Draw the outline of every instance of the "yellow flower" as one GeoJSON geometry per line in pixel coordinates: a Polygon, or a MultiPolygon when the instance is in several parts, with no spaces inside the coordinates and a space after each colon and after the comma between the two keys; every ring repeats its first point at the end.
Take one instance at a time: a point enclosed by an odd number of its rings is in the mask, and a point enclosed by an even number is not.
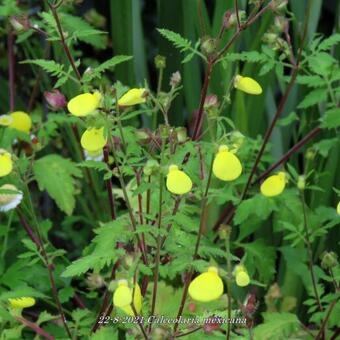
{"type": "Polygon", "coordinates": [[[138,88],[140,89],[134,88],[124,94],[118,101],[118,105],[121,106],[132,106],[138,104],[144,103],[146,100],[146,98],[142,96],[144,95],[145,89],[143,88],[138,88]]]}
{"type": "Polygon", "coordinates": [[[262,93],[262,89],[259,83],[257,82],[253,79],[249,77],[244,77],[240,75],[237,75],[234,80],[234,86],[235,88],[252,95],[258,95],[262,93]]]}
{"type": "Polygon", "coordinates": [[[281,194],[283,191],[285,187],[286,183],[286,176],[284,172],[279,172],[277,175],[273,175],[269,177],[261,184],[260,189],[262,194],[267,197],[273,197],[281,194]]]}
{"type": "Polygon", "coordinates": [[[104,129],[103,127],[101,128],[88,128],[83,134],[81,138],[81,146],[85,149],[90,152],[93,152],[103,148],[106,144],[107,143],[107,139],[104,135],[104,129]]]}
{"type": "Polygon", "coordinates": [[[1,115],[0,118],[0,125],[5,126],[9,126],[13,121],[13,117],[12,119],[10,115],[1,115]]]}
{"type": "Polygon", "coordinates": [[[101,101],[102,95],[97,91],[93,93],[87,93],[81,94],[71,99],[68,103],[67,107],[70,113],[74,115],[75,116],[81,117],[86,116],[92,113],[99,107],[101,101]]]}
{"type": "Polygon", "coordinates": [[[140,288],[137,282],[134,288],[129,288],[127,280],[121,280],[118,282],[118,286],[114,293],[113,298],[113,305],[119,308],[129,315],[134,316],[135,314],[132,308],[131,309],[132,296],[134,290],[133,304],[136,311],[139,315],[142,305],[142,297],[140,288]]]}
{"type": "Polygon", "coordinates": [[[337,206],[337,214],[340,215],[340,201],[337,206]]]}
{"type": "Polygon", "coordinates": [[[167,188],[170,192],[174,194],[181,195],[188,193],[191,189],[192,187],[192,182],[189,176],[182,171],[178,169],[178,166],[174,165],[170,165],[169,168],[167,176],[166,183],[167,188]]]}
{"type": "Polygon", "coordinates": [[[8,300],[12,308],[19,308],[21,309],[30,307],[34,305],[35,305],[36,301],[34,298],[30,297],[23,297],[19,298],[9,298],[8,300]]]}
{"type": "Polygon", "coordinates": [[[228,151],[228,147],[225,145],[221,145],[217,154],[215,157],[213,164],[213,172],[215,176],[221,180],[226,181],[231,181],[237,179],[241,175],[242,171],[242,166],[237,156],[232,153],[228,151]]]}
{"type": "Polygon", "coordinates": [[[26,133],[29,133],[31,129],[32,125],[32,121],[30,116],[26,113],[22,111],[17,111],[10,114],[10,118],[12,118],[12,122],[8,125],[9,127],[26,133]]]}
{"type": "Polygon", "coordinates": [[[218,274],[218,269],[215,267],[209,267],[207,271],[203,273],[198,276],[190,283],[188,291],[192,299],[197,301],[204,302],[209,302],[218,299],[223,293],[223,283],[221,279],[218,274]]]}
{"type": "Polygon", "coordinates": [[[234,273],[237,286],[244,287],[250,284],[250,279],[246,269],[243,265],[237,265],[235,268],[234,273]]]}
{"type": "Polygon", "coordinates": [[[11,154],[6,151],[7,150],[0,149],[0,177],[2,177],[6,176],[12,172],[13,166],[12,158],[11,154]]]}

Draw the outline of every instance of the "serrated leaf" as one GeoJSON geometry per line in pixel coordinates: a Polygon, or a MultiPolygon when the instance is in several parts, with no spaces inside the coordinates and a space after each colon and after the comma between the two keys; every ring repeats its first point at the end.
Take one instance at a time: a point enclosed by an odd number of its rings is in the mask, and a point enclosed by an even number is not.
{"type": "Polygon", "coordinates": [[[324,101],[326,101],[327,97],[327,90],[324,88],[319,88],[321,89],[316,89],[307,94],[303,100],[302,100],[298,106],[299,109],[305,109],[324,101]]]}
{"type": "Polygon", "coordinates": [[[333,46],[339,43],[340,41],[340,34],[338,33],[336,33],[325,39],[319,44],[318,49],[320,51],[328,50],[333,46]]]}
{"type": "Polygon", "coordinates": [[[56,154],[51,154],[36,161],[33,166],[33,171],[40,190],[47,190],[48,194],[54,199],[58,207],[68,215],[71,215],[75,206],[75,177],[79,178],[82,177],[82,173],[75,163],[56,154]]]}
{"type": "Polygon", "coordinates": [[[321,127],[329,129],[338,128],[340,125],[340,108],[332,108],[334,109],[327,110],[325,113],[324,117],[322,117],[321,122],[321,127]]]}

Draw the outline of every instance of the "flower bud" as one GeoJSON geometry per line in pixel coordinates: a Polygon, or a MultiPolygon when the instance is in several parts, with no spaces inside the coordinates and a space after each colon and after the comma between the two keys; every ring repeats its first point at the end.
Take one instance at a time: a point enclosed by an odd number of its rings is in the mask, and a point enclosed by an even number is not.
{"type": "Polygon", "coordinates": [[[148,160],[145,166],[144,167],[143,171],[146,176],[150,176],[155,173],[159,170],[159,163],[155,160],[148,160]]]}
{"type": "Polygon", "coordinates": [[[22,16],[13,16],[9,18],[9,21],[15,31],[18,33],[26,31],[31,28],[31,24],[28,18],[28,16],[24,15],[20,15],[22,16]]]}
{"type": "Polygon", "coordinates": [[[105,282],[103,278],[103,277],[98,274],[92,273],[91,273],[87,275],[86,282],[89,289],[97,289],[102,287],[105,286],[105,282]]]}
{"type": "Polygon", "coordinates": [[[170,86],[173,87],[178,87],[176,86],[180,85],[181,81],[181,75],[179,71],[174,72],[171,76],[170,81],[170,86]]]}
{"type": "Polygon", "coordinates": [[[338,255],[333,252],[327,252],[325,251],[321,256],[321,267],[325,269],[330,269],[336,266],[337,266],[338,263],[337,256],[338,255]]]}
{"type": "Polygon", "coordinates": [[[234,130],[236,131],[231,132],[230,137],[230,139],[233,144],[239,148],[241,147],[244,142],[245,138],[245,137],[240,131],[234,130]]]}
{"type": "Polygon", "coordinates": [[[288,26],[288,22],[286,18],[282,16],[276,16],[274,20],[274,25],[278,32],[283,32],[287,30],[288,26]]]}
{"type": "Polygon", "coordinates": [[[180,143],[184,143],[187,139],[187,129],[184,127],[180,127],[176,128],[177,141],[180,143]]]}
{"type": "Polygon", "coordinates": [[[204,103],[204,109],[206,110],[213,107],[218,107],[219,105],[218,97],[217,96],[213,94],[214,95],[210,95],[206,96],[204,103]]]}
{"type": "Polygon", "coordinates": [[[201,52],[207,56],[211,56],[210,55],[216,52],[218,43],[217,39],[216,39],[209,37],[204,37],[201,46],[201,52]]]}
{"type": "Polygon", "coordinates": [[[298,189],[302,191],[304,190],[306,185],[306,181],[305,176],[302,175],[298,177],[297,185],[298,189]]]}
{"type": "Polygon", "coordinates": [[[267,44],[271,44],[270,45],[275,43],[278,38],[278,35],[275,33],[265,33],[262,38],[262,41],[267,44]]]}
{"type": "Polygon", "coordinates": [[[218,235],[219,233],[219,238],[222,240],[224,240],[230,237],[231,232],[232,230],[231,226],[223,224],[222,224],[219,229],[218,235]]]}
{"type": "Polygon", "coordinates": [[[269,5],[272,10],[277,11],[282,11],[286,9],[288,2],[288,0],[273,0],[269,5]]]}
{"type": "Polygon", "coordinates": [[[223,25],[227,30],[230,26],[230,18],[232,14],[233,13],[229,10],[225,12],[223,18],[223,25]]]}
{"type": "Polygon", "coordinates": [[[56,90],[54,90],[50,92],[46,91],[44,92],[44,96],[46,100],[50,107],[54,110],[57,110],[66,107],[67,103],[65,97],[60,91],[55,89],[56,90]]]}
{"type": "Polygon", "coordinates": [[[165,69],[166,67],[166,57],[161,55],[157,55],[154,59],[155,67],[158,69],[165,69]]]}
{"type": "MultiPolygon", "coordinates": [[[[237,24],[237,17],[236,13],[232,13],[229,19],[229,27],[235,27],[237,24]]],[[[241,10],[239,12],[238,10],[239,17],[241,24],[245,19],[246,15],[245,11],[241,10]]]]}
{"type": "Polygon", "coordinates": [[[311,161],[314,160],[314,159],[316,155],[316,151],[315,149],[311,147],[312,148],[308,148],[306,154],[306,159],[311,161]]]}
{"type": "Polygon", "coordinates": [[[144,145],[149,143],[151,140],[150,133],[148,133],[146,129],[139,129],[141,130],[136,130],[134,133],[136,138],[140,144],[144,145]]]}

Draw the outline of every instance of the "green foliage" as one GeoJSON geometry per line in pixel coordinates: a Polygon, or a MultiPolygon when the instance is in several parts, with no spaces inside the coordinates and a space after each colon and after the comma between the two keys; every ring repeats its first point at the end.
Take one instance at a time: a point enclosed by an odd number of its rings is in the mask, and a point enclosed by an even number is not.
{"type": "Polygon", "coordinates": [[[75,207],[75,197],[76,191],[75,184],[76,186],[75,178],[79,178],[83,176],[75,163],[56,154],[52,154],[39,159],[35,162],[33,167],[34,175],[40,190],[46,190],[50,196],[54,199],[58,207],[68,215],[71,215],[75,207]]]}

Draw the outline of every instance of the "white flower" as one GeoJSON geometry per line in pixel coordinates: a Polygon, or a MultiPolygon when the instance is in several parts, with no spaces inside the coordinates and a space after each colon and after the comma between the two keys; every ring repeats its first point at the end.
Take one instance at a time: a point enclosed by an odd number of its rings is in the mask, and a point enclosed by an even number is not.
{"type": "Polygon", "coordinates": [[[102,149],[97,150],[93,151],[91,151],[84,149],[85,160],[102,161],[103,161],[104,158],[103,151],[102,149]]]}
{"type": "Polygon", "coordinates": [[[5,184],[0,187],[0,211],[2,212],[6,212],[17,207],[21,202],[23,198],[23,193],[17,189],[14,185],[10,184],[5,184]],[[13,193],[1,193],[1,190],[4,190],[13,191],[13,193]]]}

